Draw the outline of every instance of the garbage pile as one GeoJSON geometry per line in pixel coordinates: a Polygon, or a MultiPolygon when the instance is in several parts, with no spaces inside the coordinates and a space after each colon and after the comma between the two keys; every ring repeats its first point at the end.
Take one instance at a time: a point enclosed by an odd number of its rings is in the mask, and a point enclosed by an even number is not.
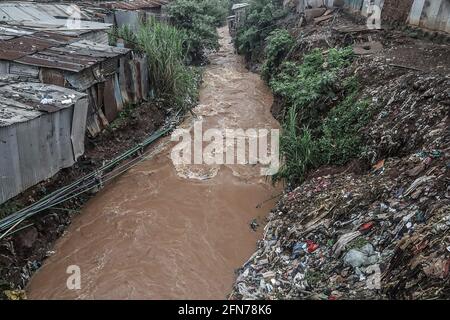
{"type": "Polygon", "coordinates": [[[427,299],[450,298],[450,118],[450,76],[430,70],[417,70],[412,66],[395,65],[385,56],[386,50],[369,57],[358,58],[347,71],[358,75],[362,89],[361,96],[370,99],[376,111],[373,120],[363,131],[366,148],[366,157],[371,169],[362,174],[353,172],[344,166],[334,173],[321,167],[299,186],[292,190],[287,190],[275,209],[271,212],[256,251],[237,272],[237,278],[230,299],[427,299]]]}
{"type": "Polygon", "coordinates": [[[449,275],[450,255],[450,192],[448,171],[450,166],[447,150],[437,158],[430,158],[434,151],[425,151],[402,158],[391,158],[375,165],[370,174],[359,176],[352,173],[344,173],[313,178],[282,197],[278,206],[270,215],[257,251],[239,271],[234,290],[230,299],[327,299],[438,298],[449,297],[450,289],[449,275]],[[419,172],[416,168],[423,165],[424,169],[419,172]]]}

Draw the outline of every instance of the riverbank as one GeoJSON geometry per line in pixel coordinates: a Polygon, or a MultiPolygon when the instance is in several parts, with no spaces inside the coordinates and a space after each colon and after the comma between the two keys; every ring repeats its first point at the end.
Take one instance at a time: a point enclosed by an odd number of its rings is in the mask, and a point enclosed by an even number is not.
{"type": "MultiPolygon", "coordinates": [[[[336,13],[328,21],[300,28],[285,26],[295,40],[294,47],[284,59],[302,66],[305,56],[314,52],[327,60],[333,48],[351,46],[353,53],[352,62],[340,69],[331,90],[334,98],[324,104],[311,104],[321,112],[313,119],[321,123],[327,119],[329,112],[335,112],[332,121],[339,124],[345,113],[331,111],[339,106],[345,91],[338,88],[349,75],[357,80],[357,101],[367,101],[371,119],[356,132],[362,152],[353,156],[341,163],[310,165],[302,179],[289,185],[277,206],[272,210],[257,250],[242,267],[237,277],[230,299],[448,299],[450,295],[449,267],[450,263],[450,217],[449,170],[450,134],[449,130],[450,92],[450,47],[444,42],[437,43],[406,30],[388,29],[370,31],[344,14],[336,13]]],[[[273,111],[283,122],[292,103],[281,91],[276,97],[273,111]]],[[[344,127],[335,127],[328,137],[340,143],[337,135],[344,127]]],[[[313,132],[313,142],[322,138],[319,131],[313,132]]],[[[330,148],[340,151],[344,145],[331,144],[330,148]]],[[[346,126],[351,127],[356,124],[349,115],[346,126]]]]}
{"type": "MultiPolygon", "coordinates": [[[[89,138],[86,144],[86,149],[85,153],[74,166],[63,170],[50,179],[35,186],[1,206],[1,212],[6,215],[29,205],[51,192],[56,190],[101,167],[106,161],[110,160],[139,143],[154,132],[164,124],[167,115],[163,107],[154,102],[147,102],[134,106],[128,106],[109,128],[94,138],[89,138]]],[[[0,264],[1,294],[6,290],[20,290],[25,287],[33,273],[41,266],[42,262],[51,254],[54,243],[63,233],[82,207],[95,193],[88,193],[62,204],[57,208],[47,209],[38,216],[29,220],[28,227],[2,239],[0,246],[0,264]]]]}

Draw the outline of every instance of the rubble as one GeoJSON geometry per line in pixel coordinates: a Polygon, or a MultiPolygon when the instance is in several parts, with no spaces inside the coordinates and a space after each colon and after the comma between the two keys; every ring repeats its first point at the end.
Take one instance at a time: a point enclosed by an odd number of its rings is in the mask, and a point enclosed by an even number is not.
{"type": "Polygon", "coordinates": [[[415,183],[407,173],[410,162],[409,157],[386,160],[384,173],[358,176],[352,173],[344,173],[310,179],[292,191],[285,194],[278,206],[270,215],[262,240],[255,255],[242,267],[231,298],[256,299],[276,299],[280,297],[289,299],[312,298],[318,294],[327,299],[337,295],[340,299],[367,298],[413,298],[448,297],[449,283],[448,275],[450,234],[450,204],[448,168],[444,161],[437,161],[431,165],[435,175],[419,177],[424,192],[418,199],[397,191],[406,189],[415,183]],[[367,280],[376,266],[381,280],[379,289],[367,288],[367,280]],[[328,186],[321,191],[316,188],[326,180],[328,186]],[[308,249],[308,240],[317,243],[313,250],[308,249]],[[432,292],[433,284],[438,285],[440,292],[432,292]],[[397,178],[392,179],[391,174],[401,171],[397,178]]]}
{"type": "Polygon", "coordinates": [[[376,43],[376,49],[360,55],[345,72],[358,75],[362,97],[371,100],[374,113],[373,121],[362,131],[366,148],[364,160],[356,160],[364,169],[367,165],[370,170],[352,170],[351,163],[344,167],[320,168],[310,174],[301,185],[287,190],[268,218],[263,237],[258,243],[256,253],[240,268],[230,299],[441,299],[450,297],[450,174],[450,132],[449,128],[450,86],[448,47],[419,42],[417,46],[405,45],[411,43],[409,39],[396,31],[368,32],[363,26],[353,25],[344,19],[343,23],[327,24],[308,31],[294,57],[317,47],[326,49],[328,44],[346,45],[350,34],[362,54],[366,43],[376,43]],[[432,54],[427,58],[422,54],[426,51],[432,54]],[[392,66],[393,62],[406,68],[392,66]]]}

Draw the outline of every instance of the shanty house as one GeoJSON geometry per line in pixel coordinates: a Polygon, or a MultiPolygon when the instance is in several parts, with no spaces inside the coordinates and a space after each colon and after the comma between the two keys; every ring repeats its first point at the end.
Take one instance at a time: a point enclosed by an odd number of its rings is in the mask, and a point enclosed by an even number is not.
{"type": "Polygon", "coordinates": [[[134,1],[110,1],[102,3],[98,3],[98,7],[109,9],[109,11],[104,18],[104,21],[119,27],[126,25],[130,26],[134,28],[138,27],[140,23],[146,21],[150,18],[155,18],[159,20],[166,20],[166,15],[164,11],[164,6],[170,2],[167,0],[136,0],[134,1]]]}
{"type": "Polygon", "coordinates": [[[84,152],[84,141],[86,126],[86,117],[88,109],[88,102],[87,95],[76,91],[52,85],[47,85],[39,83],[11,81],[9,76],[0,76],[0,204],[15,196],[30,187],[52,176],[62,169],[73,165],[84,152]]]}
{"type": "Polygon", "coordinates": [[[238,3],[233,5],[231,10],[232,10],[233,15],[228,17],[227,16],[227,21],[230,33],[230,34],[233,38],[235,36],[238,29],[242,26],[245,21],[246,15],[246,11],[250,4],[246,3],[238,3]]]}
{"type": "MultiPolygon", "coordinates": [[[[110,46],[52,33],[39,31],[34,33],[12,37],[0,43],[0,74],[10,74],[26,76],[37,81],[69,88],[88,94],[89,102],[88,122],[87,129],[93,137],[114,120],[125,104],[130,103],[136,103],[147,98],[149,91],[147,57],[132,53],[130,49],[110,46]]],[[[4,37],[12,34],[9,30],[5,30],[4,37]]]]}
{"type": "Polygon", "coordinates": [[[4,26],[15,26],[37,31],[49,31],[60,35],[77,37],[81,40],[88,40],[99,43],[108,44],[108,30],[113,26],[110,24],[88,20],[90,17],[74,4],[56,4],[28,2],[0,2],[0,23],[4,26]]]}

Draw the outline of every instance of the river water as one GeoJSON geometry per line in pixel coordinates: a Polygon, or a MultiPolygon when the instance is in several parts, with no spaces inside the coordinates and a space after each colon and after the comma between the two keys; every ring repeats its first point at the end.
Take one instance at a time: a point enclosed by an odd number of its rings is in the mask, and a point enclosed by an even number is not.
{"type": "MultiPolygon", "coordinates": [[[[266,201],[279,193],[280,188],[272,186],[270,180],[260,174],[260,165],[173,165],[170,154],[175,143],[166,138],[156,146],[154,154],[109,184],[87,203],[80,215],[76,216],[65,234],[55,243],[54,252],[32,278],[27,288],[27,294],[30,299],[224,299],[229,293],[235,278],[234,270],[242,265],[254,252],[257,240],[261,237],[262,225],[254,232],[249,223],[256,218],[260,226],[276,200],[266,201]],[[81,288],[77,290],[67,288],[68,268],[71,264],[79,267],[81,278],[81,288]]],[[[235,54],[226,28],[219,29],[221,49],[210,56],[211,64],[206,68],[201,89],[199,106],[195,110],[195,115],[184,121],[181,127],[191,129],[194,119],[203,119],[203,129],[217,128],[222,130],[226,128],[278,128],[278,124],[269,111],[274,98],[259,76],[246,70],[242,58],[235,54]]]]}

